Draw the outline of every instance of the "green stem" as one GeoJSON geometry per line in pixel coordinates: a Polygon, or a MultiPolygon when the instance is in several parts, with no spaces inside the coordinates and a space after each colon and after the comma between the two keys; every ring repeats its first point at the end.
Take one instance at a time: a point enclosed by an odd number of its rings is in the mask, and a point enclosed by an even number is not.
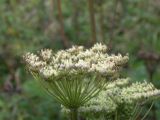
{"type": "Polygon", "coordinates": [[[116,111],[115,116],[115,120],[118,120],[118,111],[116,111]]]}
{"type": "Polygon", "coordinates": [[[72,109],[70,109],[70,120],[78,120],[78,109],[76,108],[72,109]]]}

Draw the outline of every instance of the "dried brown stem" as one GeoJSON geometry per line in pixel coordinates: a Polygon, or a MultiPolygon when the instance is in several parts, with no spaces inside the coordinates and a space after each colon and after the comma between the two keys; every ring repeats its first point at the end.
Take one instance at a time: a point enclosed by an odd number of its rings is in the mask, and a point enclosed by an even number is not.
{"type": "Polygon", "coordinates": [[[103,4],[101,4],[100,7],[99,14],[100,14],[99,18],[100,30],[101,40],[104,44],[105,43],[105,39],[104,26],[104,19],[103,8],[103,4]]]}
{"type": "Polygon", "coordinates": [[[65,36],[64,25],[63,21],[64,19],[63,18],[61,4],[61,0],[57,0],[58,11],[58,15],[60,24],[60,31],[62,39],[62,41],[64,48],[68,48],[69,46],[69,41],[66,35],[65,36]]]}
{"type": "Polygon", "coordinates": [[[90,17],[91,33],[92,33],[92,43],[93,45],[96,41],[97,43],[96,29],[95,17],[94,12],[94,4],[93,0],[88,0],[88,4],[90,17]]]}
{"type": "Polygon", "coordinates": [[[48,1],[50,2],[49,9],[49,17],[50,21],[53,21],[54,19],[53,15],[54,7],[54,0],[52,0],[48,1]]]}
{"type": "Polygon", "coordinates": [[[79,6],[78,6],[80,2],[79,0],[72,0],[72,4],[74,7],[73,8],[73,12],[72,21],[75,33],[75,39],[78,40],[80,32],[79,29],[78,19],[79,13],[79,6]]]}

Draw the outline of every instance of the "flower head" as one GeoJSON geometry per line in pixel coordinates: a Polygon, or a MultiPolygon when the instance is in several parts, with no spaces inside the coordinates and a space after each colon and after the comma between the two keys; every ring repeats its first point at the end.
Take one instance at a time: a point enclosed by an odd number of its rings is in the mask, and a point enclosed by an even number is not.
{"type": "MultiPolygon", "coordinates": [[[[70,48],[65,50],[61,50],[55,53],[51,52],[53,51],[49,49],[44,49],[37,53],[38,54],[29,53],[25,54],[24,57],[24,62],[25,60],[27,66],[32,73],[37,76],[41,78],[41,82],[39,83],[45,84],[45,89],[52,95],[63,105],[67,108],[71,109],[72,108],[78,108],[83,105],[100,92],[108,80],[108,76],[112,77],[119,72],[119,68],[121,68],[127,62],[128,58],[128,56],[116,55],[109,55],[106,53],[107,47],[108,46],[104,45],[100,44],[95,44],[92,48],[88,49],[84,49],[84,47],[82,46],[74,46],[70,48]]],[[[93,108],[97,110],[98,111],[102,109],[97,109],[95,108],[93,108]]]]}
{"type": "Polygon", "coordinates": [[[100,44],[102,43],[98,43],[94,45],[91,49],[92,51],[97,52],[106,52],[107,48],[107,46],[100,44]]]}
{"type": "Polygon", "coordinates": [[[42,49],[40,52],[40,57],[41,55],[42,59],[46,61],[50,59],[52,55],[52,50],[50,49],[42,49]]]}
{"type": "Polygon", "coordinates": [[[73,47],[66,50],[61,50],[54,54],[53,54],[52,50],[48,49],[44,49],[39,52],[39,54],[28,53],[25,55],[24,56],[24,60],[25,60],[28,67],[32,69],[30,70],[35,70],[40,74],[44,73],[41,71],[47,71],[47,73],[54,73],[52,74],[51,74],[46,78],[56,76],[62,72],[62,73],[67,72],[67,74],[78,73],[80,72],[78,71],[82,71],[89,74],[92,73],[97,73],[104,76],[116,74],[114,73],[118,72],[117,66],[118,67],[120,67],[124,65],[128,60],[128,56],[116,55],[112,55],[110,56],[106,53],[105,52],[107,48],[106,46],[99,43],[100,44],[95,44],[92,48],[88,49],[85,49],[81,46],[73,46],[73,47]],[[48,69],[48,68],[52,68],[53,69],[48,69]]]}

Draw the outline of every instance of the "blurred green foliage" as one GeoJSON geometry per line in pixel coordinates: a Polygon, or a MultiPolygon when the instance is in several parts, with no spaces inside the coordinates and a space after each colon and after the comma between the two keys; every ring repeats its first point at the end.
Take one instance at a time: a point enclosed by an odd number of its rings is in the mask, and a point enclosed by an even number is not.
{"type": "Polygon", "coordinates": [[[40,91],[43,89],[39,87],[41,86],[37,86],[37,83],[31,79],[33,81],[28,81],[22,86],[23,88],[23,94],[19,95],[20,94],[9,95],[3,94],[1,95],[0,104],[0,108],[1,112],[0,117],[1,120],[39,120],[46,120],[50,119],[59,120],[63,119],[63,115],[61,113],[60,115],[60,110],[58,105],[53,99],[49,99],[44,92],[40,91]]]}
{"type": "MultiPolygon", "coordinates": [[[[41,91],[41,89],[34,80],[27,75],[24,67],[21,63],[21,55],[27,51],[34,51],[43,48],[51,48],[55,50],[63,48],[62,39],[61,35],[59,31],[60,27],[59,23],[57,1],[47,0],[0,0],[0,67],[0,120],[48,120],[52,119],[55,120],[62,119],[63,116],[60,112],[60,106],[53,100],[49,98],[46,94],[41,91]],[[19,74],[20,83],[15,81],[16,77],[12,74],[19,74]],[[15,92],[14,88],[18,87],[20,87],[20,93],[15,92]],[[7,93],[5,89],[7,86],[7,93]]],[[[138,52],[141,50],[153,53],[160,55],[160,0],[111,0],[113,1],[105,0],[100,1],[98,0],[94,0],[97,37],[97,41],[102,41],[107,44],[111,41],[112,49],[116,54],[118,52],[130,54],[130,61],[123,75],[125,76],[129,76],[134,80],[140,80],[149,79],[149,73],[146,68],[146,61],[138,59],[138,52]]],[[[87,1],[83,0],[62,0],[61,2],[65,34],[71,44],[79,44],[87,46],[90,46],[91,35],[89,15],[87,1]]],[[[154,74],[152,80],[156,87],[160,88],[160,74],[159,76],[160,69],[157,61],[154,74]]],[[[153,114],[156,113],[158,119],[158,112],[160,112],[160,104],[156,102],[153,114]]]]}

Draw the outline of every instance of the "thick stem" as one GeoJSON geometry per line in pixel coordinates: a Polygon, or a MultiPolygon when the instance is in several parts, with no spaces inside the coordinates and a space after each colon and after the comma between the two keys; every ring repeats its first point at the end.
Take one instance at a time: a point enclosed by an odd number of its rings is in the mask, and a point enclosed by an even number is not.
{"type": "Polygon", "coordinates": [[[88,0],[89,11],[90,17],[90,21],[92,36],[92,43],[93,45],[96,41],[97,43],[96,29],[95,15],[94,12],[94,1],[92,0],[88,0]]]}
{"type": "Polygon", "coordinates": [[[115,120],[118,120],[118,111],[116,111],[115,116],[115,120]]]}
{"type": "Polygon", "coordinates": [[[53,22],[54,20],[53,12],[54,10],[54,0],[50,0],[49,3],[50,1],[49,8],[49,18],[50,22],[53,22]]]}
{"type": "Polygon", "coordinates": [[[98,7],[100,7],[99,14],[100,14],[99,18],[100,30],[101,39],[102,43],[105,43],[105,38],[104,25],[104,21],[105,17],[104,19],[103,8],[103,4],[102,4],[98,7]]]}
{"type": "Polygon", "coordinates": [[[58,11],[60,26],[60,34],[61,32],[62,41],[64,48],[68,48],[69,46],[69,41],[66,35],[65,36],[64,23],[63,19],[64,20],[62,13],[61,2],[61,1],[62,0],[57,0],[58,11]]]}
{"type": "Polygon", "coordinates": [[[76,108],[72,109],[70,109],[70,120],[78,120],[78,109],[76,108]]]}
{"type": "Polygon", "coordinates": [[[80,6],[79,8],[80,1],[78,0],[72,0],[72,4],[74,7],[73,8],[73,12],[72,21],[75,33],[75,39],[78,41],[80,34],[79,20],[78,17],[79,19],[80,13],[80,6]]]}

